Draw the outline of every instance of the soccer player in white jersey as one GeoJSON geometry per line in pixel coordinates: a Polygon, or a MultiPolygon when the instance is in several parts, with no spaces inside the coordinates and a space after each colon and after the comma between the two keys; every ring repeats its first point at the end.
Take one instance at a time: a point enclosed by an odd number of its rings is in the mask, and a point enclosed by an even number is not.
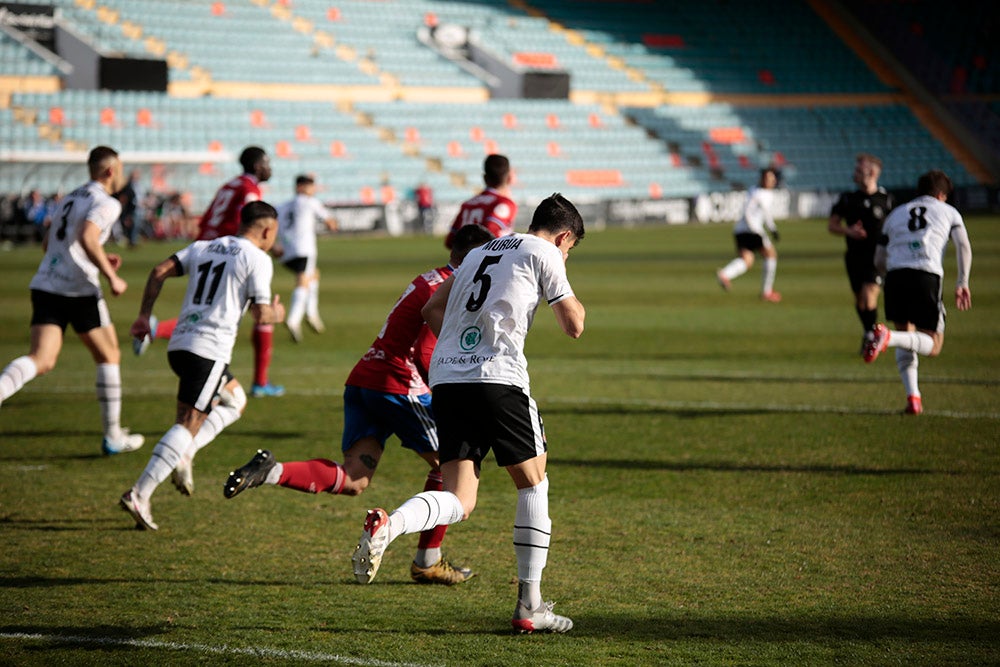
{"type": "Polygon", "coordinates": [[[438,425],[439,449],[444,490],[419,493],[390,514],[380,508],[369,510],[360,542],[352,558],[355,576],[363,584],[374,579],[387,546],[398,536],[468,519],[476,504],[481,463],[491,449],[498,465],[506,468],[518,491],[514,525],[514,546],[518,566],[519,594],[512,622],[516,631],[566,632],[572,628],[572,620],[552,613],[552,603],[543,602],[540,585],[550,543],[551,523],[548,512],[547,445],[537,407],[530,395],[524,341],[540,302],[550,304],[558,324],[567,335],[577,339],[584,330],[585,311],[568,281],[565,264],[570,251],[584,235],[584,224],[575,206],[557,193],[540,202],[527,233],[497,238],[470,252],[455,273],[436,291],[421,311],[432,331],[438,334],[429,374],[433,394],[432,405],[438,425]]]}
{"type": "Polygon", "coordinates": [[[278,207],[279,219],[279,242],[274,251],[286,267],[296,274],[296,286],[292,293],[285,324],[296,344],[302,340],[302,321],[304,317],[311,328],[319,334],[326,329],[319,313],[318,301],[319,289],[319,272],[317,268],[317,252],[316,227],[321,222],[333,233],[337,228],[336,221],[324,204],[315,196],[316,186],[314,178],[309,175],[298,175],[295,182],[296,196],[278,207]]]}
{"type": "Polygon", "coordinates": [[[763,267],[760,299],[777,304],[781,299],[781,294],[773,290],[777,264],[777,252],[771,240],[778,241],[779,235],[772,214],[774,191],[778,183],[778,175],[776,170],[771,168],[762,169],[758,186],[750,189],[741,217],[734,227],[733,232],[735,238],[737,255],[731,262],[717,272],[717,279],[723,290],[730,291],[731,281],[747,272],[753,266],[755,253],[760,254],[763,259],[763,267]]]}
{"type": "Polygon", "coordinates": [[[954,243],[957,257],[956,306],[961,312],[971,308],[969,277],[972,260],[971,246],[961,213],[945,202],[952,191],[952,183],[943,171],[932,170],[919,177],[917,187],[918,196],[908,203],[893,210],[883,223],[882,238],[875,254],[876,266],[885,273],[884,285],[886,318],[895,322],[896,330],[891,331],[881,322],[868,336],[863,353],[864,362],[871,363],[888,347],[896,347],[896,362],[907,396],[906,414],[918,415],[924,410],[918,384],[918,355],[937,356],[943,347],[946,312],[942,301],[943,257],[949,239],[954,243]]]}
{"type": "Polygon", "coordinates": [[[283,320],[284,309],[276,295],[272,300],[271,289],[273,266],[268,252],[275,242],[278,226],[276,210],[264,201],[254,201],[243,207],[239,235],[194,242],[154,267],[146,284],[138,317],[131,327],[132,335],[140,338],[149,333],[149,318],[165,279],[188,274],[189,278],[180,315],[168,346],[168,360],[179,381],[177,398],[176,423],[161,438],[143,472],[133,486],[121,496],[119,505],[135,519],[137,528],[156,530],[150,507],[150,497],[157,486],[174,472],[174,483],[182,493],[191,494],[191,462],[196,451],[207,444],[224,428],[239,418],[246,403],[246,393],[228,371],[239,322],[247,305],[256,324],[272,324],[283,320]],[[217,393],[221,399],[213,406],[217,393]]]}
{"type": "Polygon", "coordinates": [[[30,353],[13,360],[0,374],[0,404],[34,378],[47,373],[55,367],[61,350],[67,325],[71,325],[90,352],[97,366],[96,388],[101,410],[104,435],[101,450],[107,455],[136,450],[144,443],[143,435],[129,433],[120,424],[122,390],[119,343],[100,284],[101,274],[107,279],[113,297],[126,292],[127,284],[117,273],[122,261],[117,254],[106,254],[103,248],[120,214],[122,204],[110,195],[118,191],[124,183],[122,164],[116,151],[106,146],[98,146],[90,151],[87,162],[91,181],[64,197],[43,242],[45,253],[38,270],[30,283],[33,312],[31,323],[30,353]]]}

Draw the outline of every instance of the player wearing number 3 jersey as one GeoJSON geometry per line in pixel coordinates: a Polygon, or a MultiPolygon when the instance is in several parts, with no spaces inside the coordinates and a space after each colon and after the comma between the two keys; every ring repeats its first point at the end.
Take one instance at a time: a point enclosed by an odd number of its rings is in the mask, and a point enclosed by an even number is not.
{"type": "Polygon", "coordinates": [[[13,360],[0,374],[0,403],[9,398],[31,380],[52,370],[58,360],[67,326],[71,325],[90,352],[97,366],[96,384],[104,428],[103,453],[112,454],[135,450],[143,444],[143,436],[130,434],[120,426],[122,391],[118,338],[99,281],[100,274],[107,278],[112,295],[117,297],[126,290],[128,284],[116,273],[122,261],[118,255],[106,254],[103,248],[121,211],[121,204],[109,194],[119,190],[124,182],[122,165],[116,151],[106,146],[97,146],[89,154],[87,162],[91,180],[64,198],[43,243],[45,254],[37,272],[30,284],[33,312],[31,322],[31,346],[29,354],[13,360]]]}
{"type": "Polygon", "coordinates": [[[450,249],[456,232],[466,225],[474,224],[484,228],[494,237],[506,236],[513,233],[517,207],[515,203],[510,197],[511,170],[508,158],[502,155],[492,154],[485,159],[483,176],[486,187],[484,191],[463,203],[445,240],[446,247],[450,249]]]}
{"type": "Polygon", "coordinates": [[[933,170],[918,178],[918,198],[893,210],[884,222],[880,244],[876,249],[875,264],[885,275],[885,315],[895,323],[897,330],[891,331],[880,323],[868,334],[863,352],[864,360],[869,363],[888,347],[895,347],[897,366],[907,394],[906,414],[922,413],[922,400],[918,385],[918,355],[937,356],[943,346],[945,323],[945,309],[942,301],[943,257],[949,238],[955,245],[957,258],[956,305],[961,312],[972,307],[968,281],[973,254],[961,213],[945,202],[952,190],[951,180],[941,171],[933,170]]]}
{"type": "Polygon", "coordinates": [[[121,497],[120,504],[135,520],[138,528],[156,530],[150,510],[150,497],[157,486],[173,473],[175,487],[188,496],[193,490],[191,468],[194,455],[224,428],[238,419],[247,401],[241,385],[228,372],[239,321],[248,304],[255,323],[272,324],[283,319],[284,309],[277,297],[271,295],[272,263],[268,253],[278,233],[277,211],[270,205],[259,201],[248,204],[242,209],[240,234],[207,241],[197,241],[155,266],[147,281],[138,317],[131,327],[132,336],[141,337],[149,333],[152,308],[166,279],[176,276],[189,276],[180,316],[168,346],[168,360],[179,381],[176,424],[166,432],[154,449],[150,461],[134,486],[121,497]]]}
{"type": "Polygon", "coordinates": [[[524,341],[539,303],[548,303],[564,333],[576,339],[582,334],[586,312],[568,282],[565,263],[569,252],[584,235],[584,224],[577,209],[558,193],[542,201],[535,212],[527,234],[515,234],[496,239],[470,252],[455,273],[436,291],[422,311],[430,329],[439,335],[430,366],[433,411],[437,420],[444,491],[426,491],[410,499],[389,515],[382,509],[370,510],[353,560],[355,577],[364,584],[373,580],[389,542],[401,535],[467,519],[476,505],[481,464],[491,449],[498,464],[506,469],[518,491],[514,523],[514,546],[518,566],[519,594],[512,622],[515,630],[565,632],[572,628],[572,620],[552,613],[552,604],[543,601],[540,588],[542,572],[546,564],[551,532],[548,509],[547,446],[537,406],[530,395],[524,341]]]}

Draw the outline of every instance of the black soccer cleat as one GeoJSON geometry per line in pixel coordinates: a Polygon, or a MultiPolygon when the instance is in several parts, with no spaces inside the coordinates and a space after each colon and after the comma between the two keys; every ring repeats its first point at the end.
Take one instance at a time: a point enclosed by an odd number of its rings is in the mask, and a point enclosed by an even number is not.
{"type": "Polygon", "coordinates": [[[245,465],[230,473],[223,490],[226,499],[232,498],[247,489],[257,487],[264,483],[276,463],[272,454],[269,450],[258,450],[252,459],[245,465]]]}

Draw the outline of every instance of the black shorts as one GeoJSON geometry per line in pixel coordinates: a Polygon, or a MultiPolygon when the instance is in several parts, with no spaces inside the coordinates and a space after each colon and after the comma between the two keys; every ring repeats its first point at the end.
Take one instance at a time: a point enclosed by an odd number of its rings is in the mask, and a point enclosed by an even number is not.
{"type": "Polygon", "coordinates": [[[764,246],[764,240],[761,235],[753,233],[739,233],[734,235],[734,238],[737,252],[744,249],[754,252],[760,251],[764,246]]]}
{"type": "Polygon", "coordinates": [[[105,300],[98,296],[65,296],[39,290],[31,290],[31,296],[33,311],[30,325],[52,324],[59,326],[64,333],[68,324],[78,333],[85,333],[93,329],[113,324],[105,300]]]}
{"type": "Polygon", "coordinates": [[[438,384],[432,392],[432,406],[437,424],[440,462],[467,459],[474,461],[477,468],[492,448],[498,465],[504,467],[526,461],[547,452],[542,420],[533,399],[521,389],[514,386],[484,383],[438,384]]]}
{"type": "Polygon", "coordinates": [[[177,401],[193,407],[200,412],[207,413],[211,411],[213,401],[220,387],[231,380],[232,376],[228,371],[228,363],[207,359],[183,350],[168,351],[168,359],[170,366],[179,379],[177,401]]]}
{"type": "Polygon", "coordinates": [[[846,268],[852,291],[856,294],[860,292],[864,284],[870,284],[881,285],[882,281],[874,265],[874,253],[861,253],[848,251],[844,256],[846,268]]]}
{"type": "Polygon", "coordinates": [[[306,272],[309,262],[310,257],[296,257],[283,262],[283,265],[291,271],[297,274],[306,272]]]}
{"type": "Polygon", "coordinates": [[[884,286],[886,319],[898,323],[912,322],[918,329],[940,332],[944,331],[945,317],[945,309],[942,301],[941,278],[935,274],[913,269],[898,269],[887,273],[884,286]]]}

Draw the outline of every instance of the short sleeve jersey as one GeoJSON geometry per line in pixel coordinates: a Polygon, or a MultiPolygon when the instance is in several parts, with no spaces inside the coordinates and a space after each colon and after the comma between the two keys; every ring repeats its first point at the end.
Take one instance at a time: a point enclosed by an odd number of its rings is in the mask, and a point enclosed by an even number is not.
{"type": "Polygon", "coordinates": [[[574,295],[560,250],[551,242],[530,234],[513,234],[490,242],[470,252],[455,273],[439,338],[433,354],[429,371],[431,386],[454,383],[491,383],[517,386],[527,392],[530,385],[523,345],[538,305],[542,302],[552,305],[574,295]]]}
{"type": "Polygon", "coordinates": [[[52,221],[49,232],[46,252],[29,288],[67,296],[100,296],[102,292],[99,280],[100,271],[87,255],[79,239],[85,225],[89,223],[97,225],[100,229],[99,240],[102,245],[106,242],[121,212],[121,203],[109,195],[99,183],[92,181],[64,197],[52,221]]]}
{"type": "Polygon", "coordinates": [[[933,197],[924,195],[894,209],[885,220],[881,242],[886,248],[886,269],[890,271],[901,269],[914,269],[938,275],[943,278],[943,256],[953,229],[965,226],[962,216],[954,207],[933,197]]]}
{"type": "Polygon", "coordinates": [[[313,257],[317,254],[316,235],[317,225],[331,217],[330,213],[318,198],[300,193],[293,199],[282,204],[278,209],[279,235],[284,251],[283,259],[288,260],[303,257],[313,257]]]}
{"type": "Polygon", "coordinates": [[[240,212],[245,204],[261,199],[261,191],[256,177],[245,173],[233,179],[220,188],[215,197],[200,220],[198,240],[210,240],[224,236],[235,235],[239,232],[240,224],[240,212]]]}
{"type": "Polygon", "coordinates": [[[392,308],[374,342],[355,366],[346,381],[347,385],[402,395],[419,395],[429,393],[428,388],[420,370],[428,368],[430,361],[430,353],[434,346],[434,337],[424,321],[421,310],[435,291],[452,273],[452,267],[446,266],[429,271],[417,277],[411,282],[392,308]]]}
{"type": "Polygon", "coordinates": [[[831,209],[831,215],[839,216],[846,224],[852,225],[860,221],[867,234],[866,239],[855,239],[845,236],[848,252],[869,255],[873,256],[876,244],[881,235],[883,223],[893,206],[893,196],[880,186],[875,193],[869,194],[860,190],[842,193],[837,201],[831,209]]]}
{"type": "Polygon", "coordinates": [[[749,233],[765,236],[766,230],[775,228],[771,211],[773,206],[774,190],[765,188],[755,187],[748,190],[747,199],[741,217],[734,227],[734,234],[749,233]]]}
{"type": "Polygon", "coordinates": [[[452,239],[457,231],[466,225],[475,224],[481,226],[497,238],[513,233],[517,207],[514,201],[491,188],[487,188],[480,194],[464,202],[455,218],[446,240],[446,246],[450,248],[452,239]]]}
{"type": "Polygon", "coordinates": [[[228,236],[211,241],[197,241],[176,253],[174,257],[183,275],[189,275],[188,283],[177,324],[168,344],[168,351],[184,350],[206,358],[230,363],[239,322],[248,304],[267,304],[271,302],[271,282],[273,274],[273,265],[269,256],[250,241],[240,236],[228,236]]]}

